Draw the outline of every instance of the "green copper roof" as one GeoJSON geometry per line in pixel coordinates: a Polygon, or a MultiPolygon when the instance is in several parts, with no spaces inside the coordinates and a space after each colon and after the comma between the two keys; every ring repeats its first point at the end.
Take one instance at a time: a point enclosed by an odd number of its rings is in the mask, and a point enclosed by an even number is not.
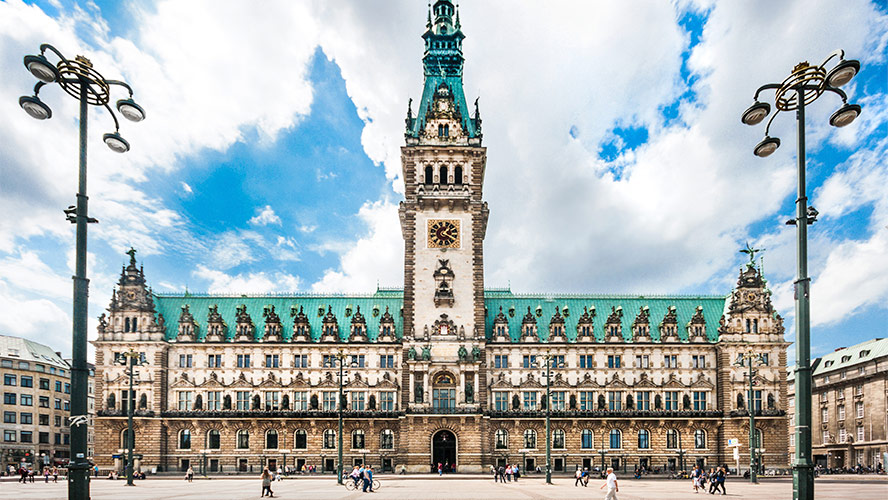
{"type": "Polygon", "coordinates": [[[594,307],[593,332],[597,340],[604,340],[605,324],[613,309],[621,307],[623,312],[621,324],[624,339],[631,339],[633,323],[641,308],[645,306],[649,308],[650,337],[657,342],[660,338],[658,327],[670,307],[675,305],[677,318],[677,334],[681,340],[687,340],[687,326],[699,305],[702,309],[708,340],[714,342],[718,340],[719,321],[723,313],[726,298],[721,296],[640,296],[598,295],[552,295],[542,294],[524,295],[503,291],[487,291],[485,297],[486,312],[485,330],[489,339],[492,335],[494,321],[501,308],[507,320],[509,333],[514,342],[520,338],[522,321],[529,308],[536,319],[538,336],[543,339],[548,337],[549,325],[557,307],[565,322],[565,336],[571,341],[576,338],[578,320],[586,307],[591,315],[594,307]]]}
{"type": "Polygon", "coordinates": [[[366,321],[368,339],[374,341],[379,335],[380,321],[387,307],[395,323],[396,337],[401,338],[403,321],[401,312],[403,291],[397,294],[383,291],[375,294],[363,295],[326,295],[304,294],[272,295],[201,295],[189,294],[154,294],[157,313],[163,315],[165,322],[165,337],[168,341],[177,337],[178,323],[183,305],[188,305],[190,311],[198,325],[198,341],[207,336],[207,320],[210,307],[215,305],[227,326],[226,339],[234,339],[236,324],[236,308],[244,304],[254,326],[254,339],[261,339],[264,335],[265,320],[262,312],[266,306],[274,306],[282,326],[282,337],[286,340],[292,339],[294,319],[291,315],[291,307],[302,308],[309,321],[312,339],[316,340],[321,336],[323,319],[329,308],[338,320],[340,339],[348,339],[352,318],[359,308],[366,321]]]}
{"type": "Polygon", "coordinates": [[[839,349],[818,359],[815,367],[813,371],[814,376],[820,375],[838,370],[842,370],[863,363],[868,362],[883,356],[888,356],[888,339],[882,338],[877,338],[849,347],[839,349]]]}

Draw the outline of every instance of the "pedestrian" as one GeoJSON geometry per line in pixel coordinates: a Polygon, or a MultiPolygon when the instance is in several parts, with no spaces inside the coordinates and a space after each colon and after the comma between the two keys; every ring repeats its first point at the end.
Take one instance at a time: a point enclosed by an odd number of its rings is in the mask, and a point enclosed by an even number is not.
{"type": "Polygon", "coordinates": [[[278,481],[282,481],[283,477],[283,472],[281,468],[279,466],[277,470],[277,474],[276,478],[278,481]]]}
{"type": "Polygon", "coordinates": [[[193,481],[194,473],[193,469],[190,465],[186,473],[186,480],[190,483],[193,481]]]}
{"type": "Polygon", "coordinates": [[[588,486],[588,483],[591,476],[591,472],[588,468],[584,468],[583,486],[586,487],[588,486]]]}
{"type": "MultiPolygon", "coordinates": [[[[727,472],[726,467],[721,467],[717,470],[715,481],[714,480],[715,485],[715,489],[716,493],[721,488],[722,495],[726,495],[725,483],[726,479],[727,472]]],[[[711,493],[714,494],[714,492],[711,493]]]]}
{"type": "Polygon", "coordinates": [[[692,482],[693,488],[695,493],[698,493],[698,489],[702,487],[702,480],[703,472],[700,466],[698,464],[692,472],[692,482]]]}
{"type": "Polygon", "coordinates": [[[99,472],[99,468],[97,464],[95,465],[94,466],[94,477],[97,478],[98,478],[99,472]]]}
{"type": "Polygon", "coordinates": [[[373,474],[372,470],[372,466],[368,466],[364,471],[363,476],[363,480],[364,482],[362,490],[364,492],[373,492],[372,488],[373,474]]]}
{"type": "Polygon", "coordinates": [[[262,497],[265,497],[267,492],[269,497],[274,497],[272,489],[271,491],[272,475],[266,466],[263,471],[261,476],[262,482],[262,497]]]}
{"type": "Polygon", "coordinates": [[[45,481],[45,484],[49,483],[48,482],[49,477],[50,473],[50,468],[48,467],[44,467],[43,472],[44,477],[45,481]]]}
{"type": "Polygon", "coordinates": [[[437,469],[440,477],[443,473],[443,467],[442,463],[439,462],[437,465],[437,469]]]}
{"type": "Polygon", "coordinates": [[[512,469],[511,465],[507,465],[505,469],[505,474],[508,482],[512,482],[512,469]]]}
{"type": "Polygon", "coordinates": [[[57,483],[57,479],[59,474],[59,470],[57,466],[54,466],[52,470],[53,480],[54,483],[57,483]]]}
{"type": "Polygon", "coordinates": [[[498,477],[496,468],[494,465],[490,465],[490,471],[492,472],[495,482],[498,482],[498,477]]]}
{"type": "Polygon", "coordinates": [[[515,482],[518,482],[518,478],[520,477],[520,473],[518,464],[513,464],[513,470],[514,478],[515,482]]]}
{"type": "Polygon", "coordinates": [[[580,486],[578,485],[582,484],[584,475],[584,471],[582,470],[578,467],[576,470],[575,475],[575,487],[580,486]]]}
{"type": "Polygon", "coordinates": [[[497,469],[497,473],[499,478],[500,483],[505,483],[505,467],[500,465],[497,469]]]}
{"type": "Polygon", "coordinates": [[[599,489],[603,489],[607,486],[607,493],[604,500],[617,500],[616,492],[619,492],[617,479],[613,468],[608,467],[606,473],[607,471],[606,482],[599,489]]]}

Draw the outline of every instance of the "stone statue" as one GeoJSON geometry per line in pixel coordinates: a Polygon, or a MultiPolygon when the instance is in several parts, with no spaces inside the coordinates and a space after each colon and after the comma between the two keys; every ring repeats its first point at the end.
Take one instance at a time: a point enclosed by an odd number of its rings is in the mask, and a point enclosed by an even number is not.
{"type": "Polygon", "coordinates": [[[472,361],[475,362],[480,360],[481,354],[480,348],[478,346],[474,346],[472,350],[472,361]]]}
{"type": "Polygon", "coordinates": [[[107,325],[106,317],[105,313],[102,313],[98,318],[99,321],[98,330],[99,333],[105,333],[108,323],[107,325]]]}
{"type": "Polygon", "coordinates": [[[422,349],[422,360],[425,361],[429,361],[431,357],[430,348],[429,346],[424,346],[422,349]]]}
{"type": "Polygon", "coordinates": [[[407,351],[407,356],[408,360],[415,360],[417,355],[416,350],[413,346],[407,351]]]}
{"type": "Polygon", "coordinates": [[[424,390],[422,382],[416,382],[414,389],[414,403],[423,403],[423,398],[424,390]]]}
{"type": "Polygon", "coordinates": [[[474,387],[472,381],[467,381],[465,385],[465,389],[466,401],[468,403],[473,403],[474,401],[474,387]]]}
{"type": "Polygon", "coordinates": [[[465,346],[460,346],[458,352],[458,357],[461,362],[466,360],[468,354],[466,349],[465,346]]]}

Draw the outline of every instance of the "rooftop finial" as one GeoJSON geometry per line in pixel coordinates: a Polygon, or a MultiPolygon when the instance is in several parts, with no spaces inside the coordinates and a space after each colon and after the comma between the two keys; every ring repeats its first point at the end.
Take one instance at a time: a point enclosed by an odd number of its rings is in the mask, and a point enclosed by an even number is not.
{"type": "Polygon", "coordinates": [[[138,252],[132,247],[126,252],[124,252],[130,256],[130,265],[135,266],[136,262],[135,255],[138,252]]]}
{"type": "Polygon", "coordinates": [[[747,264],[748,267],[755,267],[755,254],[764,251],[764,249],[759,249],[753,248],[747,241],[745,249],[742,249],[738,252],[747,254],[750,260],[747,264]]]}

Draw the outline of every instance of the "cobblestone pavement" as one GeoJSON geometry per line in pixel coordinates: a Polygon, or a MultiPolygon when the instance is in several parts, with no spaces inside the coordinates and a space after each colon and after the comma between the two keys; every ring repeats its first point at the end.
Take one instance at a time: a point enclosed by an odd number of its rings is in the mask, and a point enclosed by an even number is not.
{"type": "MultiPolygon", "coordinates": [[[[603,481],[590,481],[588,488],[574,487],[572,479],[562,478],[553,479],[554,485],[548,486],[539,478],[522,479],[517,483],[497,484],[488,479],[469,479],[457,477],[430,477],[412,478],[379,476],[382,486],[375,494],[348,491],[342,486],[337,486],[332,477],[290,479],[273,484],[275,497],[285,499],[355,499],[365,497],[379,499],[427,499],[431,500],[458,499],[534,500],[543,499],[604,499],[604,490],[597,489],[603,481]]],[[[257,479],[223,479],[197,480],[189,484],[180,479],[154,478],[138,482],[136,487],[127,487],[124,481],[94,480],[91,484],[91,497],[96,500],[203,499],[226,500],[259,498],[262,483],[257,479]]],[[[709,498],[705,493],[694,494],[688,480],[633,480],[621,480],[618,498],[622,500],[659,500],[709,498]]],[[[888,496],[888,480],[855,481],[850,479],[823,479],[816,482],[816,499],[821,500],[877,500],[885,500],[888,496]]],[[[792,484],[790,479],[772,479],[755,486],[738,479],[727,483],[728,497],[734,498],[764,500],[791,498],[792,484]]],[[[3,482],[0,486],[0,499],[30,500],[35,499],[63,499],[67,497],[66,484],[45,484],[41,482],[26,484],[3,482]]]]}

